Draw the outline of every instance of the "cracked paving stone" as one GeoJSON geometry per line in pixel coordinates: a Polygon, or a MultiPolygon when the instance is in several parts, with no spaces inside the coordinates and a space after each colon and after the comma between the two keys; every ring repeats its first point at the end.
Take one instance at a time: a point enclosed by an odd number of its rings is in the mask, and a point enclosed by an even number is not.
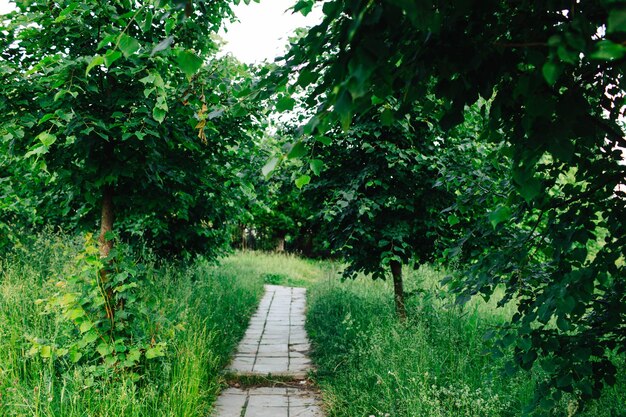
{"type": "MultiPolygon", "coordinates": [[[[310,349],[310,343],[305,329],[306,289],[269,285],[265,285],[266,291],[257,311],[251,318],[249,326],[228,370],[234,373],[246,375],[274,375],[289,376],[295,379],[305,379],[312,366],[308,353],[310,349]]],[[[231,388],[224,390],[216,402],[212,417],[323,417],[320,401],[315,393],[304,388],[255,387],[248,389],[231,388]]]]}

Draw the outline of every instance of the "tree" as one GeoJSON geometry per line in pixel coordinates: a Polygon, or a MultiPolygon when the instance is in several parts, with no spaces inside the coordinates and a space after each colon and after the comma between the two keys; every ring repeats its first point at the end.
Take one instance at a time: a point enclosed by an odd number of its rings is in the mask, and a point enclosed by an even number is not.
{"type": "Polygon", "coordinates": [[[423,125],[417,114],[392,124],[386,123],[383,114],[366,114],[357,118],[350,129],[346,133],[336,130],[327,133],[333,143],[316,149],[316,157],[324,161],[324,168],[319,178],[308,186],[306,198],[314,201],[314,205],[321,208],[321,217],[333,251],[343,257],[349,264],[343,276],[354,278],[358,272],[370,273],[374,279],[384,279],[390,269],[393,280],[396,310],[400,318],[406,318],[405,297],[402,275],[402,265],[425,262],[433,259],[435,244],[438,236],[436,227],[440,211],[451,204],[451,197],[446,191],[433,188],[438,175],[432,160],[436,147],[431,140],[423,141],[423,125]]]}
{"type": "MultiPolygon", "coordinates": [[[[248,93],[254,80],[245,67],[230,58],[208,60],[218,48],[210,36],[230,14],[229,1],[167,2],[158,0],[135,3],[123,0],[110,2],[66,0],[52,3],[19,2],[19,12],[10,13],[0,29],[5,36],[0,41],[0,111],[5,116],[0,122],[1,149],[7,161],[17,163],[6,171],[9,176],[26,171],[37,182],[20,185],[20,193],[36,202],[47,202],[35,221],[51,221],[68,215],[82,229],[92,229],[99,218],[99,260],[90,260],[91,267],[100,266],[97,280],[76,278],[77,291],[88,295],[78,307],[70,303],[61,307],[82,312],[86,305],[106,315],[94,324],[94,330],[112,334],[109,343],[134,340],[126,332],[132,303],[127,300],[140,300],[132,293],[141,280],[123,250],[113,251],[114,235],[147,241],[154,250],[170,255],[202,253],[211,258],[228,247],[229,224],[234,224],[247,186],[243,177],[236,175],[253,142],[258,122],[237,98],[248,93]],[[55,198],[33,198],[42,190],[55,198]]],[[[94,340],[82,341],[82,345],[94,347],[94,340]]],[[[110,358],[100,352],[107,365],[110,358]]]]}
{"type": "Polygon", "coordinates": [[[142,358],[151,359],[164,354],[164,345],[146,332],[148,321],[160,319],[138,289],[147,273],[134,261],[122,244],[113,248],[114,234],[129,240],[142,239],[161,254],[174,255],[199,253],[211,257],[228,247],[229,226],[236,223],[248,185],[240,174],[242,162],[249,158],[260,122],[258,105],[240,103],[240,97],[248,95],[255,81],[246,67],[230,58],[216,59],[217,44],[212,36],[231,13],[229,1],[78,1],[38,2],[24,1],[0,23],[0,111],[4,116],[0,121],[2,191],[17,192],[27,208],[39,207],[21,218],[5,212],[5,208],[20,212],[0,198],[1,220],[9,225],[49,222],[75,223],[77,230],[92,230],[100,218],[99,246],[87,235],[85,250],[77,256],[78,273],[67,278],[45,305],[73,326],[68,326],[67,346],[50,346],[33,339],[33,351],[46,358],[68,357],[71,363],[99,361],[97,377],[133,370],[142,358]],[[15,176],[21,174],[33,182],[19,184],[15,176]]]}
{"type": "Polygon", "coordinates": [[[0,107],[4,116],[0,129],[3,133],[3,147],[17,161],[46,176],[48,190],[63,193],[62,214],[89,229],[100,211],[102,257],[109,254],[114,217],[121,235],[142,237],[154,247],[172,253],[204,251],[209,254],[227,244],[223,226],[242,193],[236,191],[243,186],[236,175],[240,160],[254,138],[255,122],[246,109],[236,104],[236,95],[249,88],[253,80],[245,68],[231,59],[214,60],[202,68],[203,63],[218,49],[211,36],[230,13],[229,2],[184,2],[146,1],[138,3],[125,2],[67,1],[52,4],[18,3],[19,11],[8,15],[1,46],[2,88],[0,107]]]}
{"type": "MultiPolygon", "coordinates": [[[[602,386],[615,382],[614,353],[623,355],[626,350],[623,329],[626,324],[625,258],[626,246],[624,193],[615,189],[626,180],[621,148],[626,145],[619,120],[623,112],[623,80],[626,31],[623,2],[516,2],[461,0],[444,4],[428,1],[402,2],[391,0],[377,2],[337,0],[323,4],[324,20],[293,46],[272,82],[305,88],[321,78],[306,103],[319,109],[303,129],[304,134],[319,137],[338,122],[347,131],[354,117],[391,104],[390,119],[401,120],[429,92],[444,104],[440,111],[435,110],[436,128],[445,131],[464,122],[465,109],[481,98],[491,102],[483,137],[500,145],[512,164],[508,175],[511,186],[500,206],[488,215],[487,225],[509,243],[504,247],[478,254],[466,270],[458,275],[454,288],[462,301],[478,293],[488,297],[499,284],[506,288],[506,300],[515,299],[519,309],[500,340],[514,347],[516,362],[526,370],[539,363],[549,375],[543,388],[555,388],[554,396],[539,394],[543,406],[549,407],[562,391],[574,392],[583,399],[599,396],[602,386]],[[294,69],[300,70],[297,78],[290,75],[294,69]]],[[[310,0],[300,0],[293,9],[308,12],[314,3],[310,0]]],[[[499,153],[489,154],[494,161],[499,153]]]]}

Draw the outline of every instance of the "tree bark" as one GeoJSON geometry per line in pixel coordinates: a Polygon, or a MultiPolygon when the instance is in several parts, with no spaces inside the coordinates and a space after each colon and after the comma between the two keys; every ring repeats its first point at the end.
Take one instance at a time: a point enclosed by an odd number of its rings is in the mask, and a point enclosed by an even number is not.
{"type": "MultiPolygon", "coordinates": [[[[106,234],[113,231],[114,211],[112,199],[113,199],[113,187],[106,185],[103,189],[101,217],[101,223],[99,239],[99,253],[101,258],[107,258],[113,247],[113,240],[107,239],[106,234]]],[[[113,327],[114,318],[113,293],[110,289],[106,289],[106,284],[108,280],[107,268],[106,264],[99,272],[101,283],[106,300],[105,301],[106,316],[110,321],[113,327]]]]}
{"type": "Polygon", "coordinates": [[[99,240],[99,247],[100,257],[104,258],[108,257],[113,246],[113,241],[106,238],[106,234],[113,231],[114,212],[112,198],[113,200],[113,187],[106,185],[103,189],[101,212],[101,222],[99,240]]]}
{"type": "Polygon", "coordinates": [[[397,261],[391,261],[390,265],[393,278],[394,290],[394,298],[395,302],[396,312],[399,318],[404,321],[407,317],[405,303],[405,296],[403,287],[402,268],[402,264],[397,261]]]}
{"type": "Polygon", "coordinates": [[[286,234],[281,232],[280,232],[277,238],[277,243],[275,249],[276,252],[281,252],[281,253],[285,251],[285,240],[286,234]]]}
{"type": "Polygon", "coordinates": [[[247,243],[246,245],[247,240],[246,231],[246,225],[244,224],[240,224],[239,226],[239,230],[241,242],[240,247],[241,250],[244,251],[247,249],[247,243]]]}

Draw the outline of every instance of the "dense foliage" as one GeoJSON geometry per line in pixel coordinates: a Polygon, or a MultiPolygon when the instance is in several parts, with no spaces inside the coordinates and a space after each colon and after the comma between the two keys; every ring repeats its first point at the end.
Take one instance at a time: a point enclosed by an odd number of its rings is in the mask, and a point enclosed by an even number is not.
{"type": "MultiPolygon", "coordinates": [[[[244,109],[236,105],[238,95],[249,90],[252,78],[244,67],[231,59],[213,59],[205,67],[201,66],[218,48],[210,36],[230,14],[228,2],[177,2],[148,1],[135,4],[128,2],[87,2],[65,1],[52,4],[20,2],[18,11],[8,15],[3,27],[1,71],[2,151],[9,182],[24,172],[33,180],[8,189],[2,201],[15,195],[32,199],[39,212],[36,221],[85,227],[89,231],[95,226],[101,206],[107,205],[124,235],[142,238],[154,248],[170,252],[214,252],[226,244],[228,234],[223,231],[243,195],[244,181],[237,173],[253,146],[255,119],[244,109]]],[[[8,218],[3,210],[3,225],[13,227],[33,219],[8,218]]]]}
{"type": "MultiPolygon", "coordinates": [[[[97,350],[84,347],[77,351],[83,357],[64,355],[59,350],[79,343],[88,335],[99,332],[107,325],[100,323],[91,327],[87,320],[104,316],[87,303],[89,318],[62,306],[45,309],[35,300],[46,299],[62,290],[62,284],[76,290],[88,289],[90,283],[82,279],[98,276],[92,268],[83,269],[86,262],[100,262],[95,241],[88,244],[90,254],[84,255],[84,239],[44,232],[32,242],[5,255],[0,262],[0,415],[7,417],[39,416],[70,417],[114,415],[128,417],[184,416],[205,417],[210,413],[212,403],[222,387],[220,371],[229,361],[232,350],[243,333],[263,291],[262,273],[276,263],[275,269],[284,265],[266,257],[249,264],[230,258],[217,267],[200,258],[186,264],[161,260],[147,251],[122,254],[127,258],[120,264],[134,275],[125,279],[127,284],[138,282],[139,286],[122,289],[120,296],[126,298],[130,307],[127,317],[117,317],[118,329],[109,329],[95,341],[97,350]],[[106,365],[117,360],[126,362],[126,370],[106,365]],[[78,325],[64,318],[64,313],[75,314],[73,318],[78,325]],[[154,356],[154,348],[163,348],[164,356],[154,356]],[[118,339],[109,345],[111,333],[118,339]],[[43,350],[39,355],[33,346],[43,350]],[[75,262],[78,255],[84,262],[75,262]]],[[[71,302],[69,298],[58,302],[71,302]]]]}
{"type": "MultiPolygon", "coordinates": [[[[527,370],[542,369],[535,405],[551,410],[567,392],[582,400],[598,397],[605,386],[615,384],[617,358],[626,355],[626,166],[624,162],[624,71],[626,63],[626,2],[603,0],[589,2],[464,0],[443,3],[425,0],[329,0],[322,2],[323,22],[294,38],[289,52],[257,89],[257,74],[232,59],[214,57],[219,45],[213,36],[224,20],[231,18],[230,1],[152,0],[138,1],[63,0],[52,2],[23,1],[0,24],[0,251],[18,245],[18,232],[49,225],[84,231],[101,224],[99,256],[91,254],[98,280],[86,287],[78,274],[60,296],[85,291],[80,308],[70,302],[57,305],[80,332],[82,314],[99,310],[101,327],[124,311],[124,297],[134,296],[134,290],[116,288],[141,281],[114,260],[113,235],[128,241],[142,241],[163,255],[201,253],[211,258],[248,233],[262,238],[265,246],[283,249],[288,238],[302,248],[315,247],[313,232],[348,263],[347,276],[363,270],[380,279],[390,267],[395,281],[397,311],[404,316],[402,264],[427,261],[438,255],[454,273],[446,280],[461,304],[478,295],[517,310],[508,323],[497,327],[493,353],[499,356],[513,349],[515,365],[527,370]],[[307,120],[298,128],[286,127],[290,144],[262,142],[267,102],[277,111],[298,111],[307,120]],[[103,290],[104,304],[99,305],[95,290],[103,290]],[[278,172],[287,165],[299,173],[278,172]],[[130,277],[131,281],[115,283],[116,277],[130,277]]],[[[317,1],[299,0],[293,10],[308,13],[317,1]]],[[[137,349],[145,357],[157,344],[141,342],[137,349]]],[[[135,333],[117,335],[146,339],[140,322],[135,333]]],[[[40,355],[53,356],[47,344],[40,344],[40,355]]],[[[105,363],[111,351],[98,354],[105,363]]],[[[97,358],[92,348],[85,357],[97,358]]]]}
{"type": "MultiPolygon", "coordinates": [[[[369,282],[362,276],[363,281],[347,282],[320,282],[313,285],[308,292],[307,328],[316,348],[313,354],[318,368],[316,380],[326,400],[326,414],[339,417],[367,416],[422,417],[480,416],[499,417],[518,417],[524,415],[527,404],[532,400],[534,385],[546,375],[540,368],[527,373],[505,374],[501,369],[513,353],[510,348],[501,359],[485,354],[484,332],[507,321],[515,311],[514,304],[496,310],[494,299],[487,303],[477,297],[464,307],[454,305],[454,296],[438,285],[444,273],[424,265],[417,270],[405,270],[406,289],[422,291],[421,296],[410,298],[407,303],[408,321],[402,322],[397,319],[391,298],[393,291],[391,284],[378,280],[369,282]]],[[[617,385],[604,390],[601,399],[582,404],[576,394],[565,394],[546,415],[553,416],[605,417],[622,415],[626,408],[624,360],[618,360],[619,373],[617,385]]]]}
{"type": "MultiPolygon", "coordinates": [[[[484,222],[480,210],[464,209],[475,202],[461,196],[458,215],[476,213],[483,224],[474,234],[499,236],[486,245],[455,278],[453,286],[461,301],[475,295],[491,296],[498,285],[507,289],[502,304],[514,299],[519,311],[502,331],[501,344],[515,346],[517,363],[526,370],[539,363],[549,374],[541,387],[575,392],[583,398],[597,397],[603,385],[615,382],[614,354],[625,354],[626,301],[624,259],[626,246],[624,194],[615,187],[624,182],[625,168],[621,163],[624,135],[618,120],[622,116],[624,56],[625,14],[622,2],[525,2],[513,4],[497,1],[416,2],[339,0],[323,3],[324,21],[293,45],[275,79],[292,88],[316,85],[306,102],[317,110],[302,132],[318,138],[338,122],[347,131],[356,117],[378,108],[390,120],[401,120],[417,106],[434,111],[434,131],[444,131],[464,123],[466,108],[481,99],[489,101],[487,120],[480,135],[501,151],[487,154],[492,161],[510,160],[510,186],[497,190],[505,195],[484,222]],[[289,74],[295,67],[300,70],[297,79],[289,74]]],[[[311,0],[301,0],[294,8],[306,12],[314,5],[311,0]]],[[[540,394],[547,408],[561,395],[557,390],[553,398],[540,394]]],[[[472,177],[468,168],[461,177],[472,177]]]]}
{"type": "Polygon", "coordinates": [[[432,261],[438,236],[437,226],[441,211],[452,203],[451,195],[444,190],[435,190],[434,185],[438,175],[433,158],[437,148],[433,141],[424,141],[422,127],[408,118],[395,124],[385,123],[383,116],[369,114],[357,119],[346,133],[336,130],[327,132],[328,140],[333,140],[329,145],[316,147],[316,157],[324,161],[323,170],[307,190],[306,197],[320,210],[319,217],[329,239],[329,245],[334,253],[349,261],[343,276],[354,278],[360,272],[371,273],[374,279],[384,278],[391,268],[396,288],[396,301],[399,314],[404,317],[404,291],[402,287],[401,265],[432,261]]]}

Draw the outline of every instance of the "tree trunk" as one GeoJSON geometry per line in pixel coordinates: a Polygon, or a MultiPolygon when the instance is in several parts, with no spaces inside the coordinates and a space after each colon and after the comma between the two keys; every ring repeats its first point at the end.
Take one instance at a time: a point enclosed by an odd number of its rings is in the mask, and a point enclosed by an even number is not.
{"type": "Polygon", "coordinates": [[[100,257],[104,258],[108,257],[113,246],[113,241],[106,238],[106,234],[113,231],[113,204],[112,200],[113,196],[113,188],[110,186],[104,186],[103,191],[101,217],[101,223],[99,239],[99,247],[100,257]]]}
{"type": "Polygon", "coordinates": [[[277,242],[275,250],[277,252],[284,252],[285,250],[285,240],[286,234],[284,233],[279,233],[278,237],[277,238],[277,242]]]}
{"type": "MultiPolygon", "coordinates": [[[[107,239],[106,234],[113,231],[114,212],[112,198],[113,200],[113,188],[110,186],[104,186],[103,190],[100,233],[99,238],[99,253],[101,258],[106,258],[108,257],[113,246],[113,240],[107,239]]],[[[106,284],[108,280],[107,271],[107,264],[99,272],[101,284],[106,298],[105,303],[106,314],[108,319],[111,320],[111,325],[113,326],[114,317],[113,294],[111,290],[106,288],[106,284]]]]}
{"type": "Polygon", "coordinates": [[[402,264],[397,261],[391,261],[390,265],[393,278],[394,290],[394,298],[395,302],[396,312],[398,316],[401,320],[405,320],[406,318],[405,296],[403,287],[402,270],[402,264]]]}
{"type": "Polygon", "coordinates": [[[247,243],[246,245],[247,239],[247,234],[246,225],[244,224],[240,224],[241,247],[241,250],[244,251],[247,249],[247,243]]]}

